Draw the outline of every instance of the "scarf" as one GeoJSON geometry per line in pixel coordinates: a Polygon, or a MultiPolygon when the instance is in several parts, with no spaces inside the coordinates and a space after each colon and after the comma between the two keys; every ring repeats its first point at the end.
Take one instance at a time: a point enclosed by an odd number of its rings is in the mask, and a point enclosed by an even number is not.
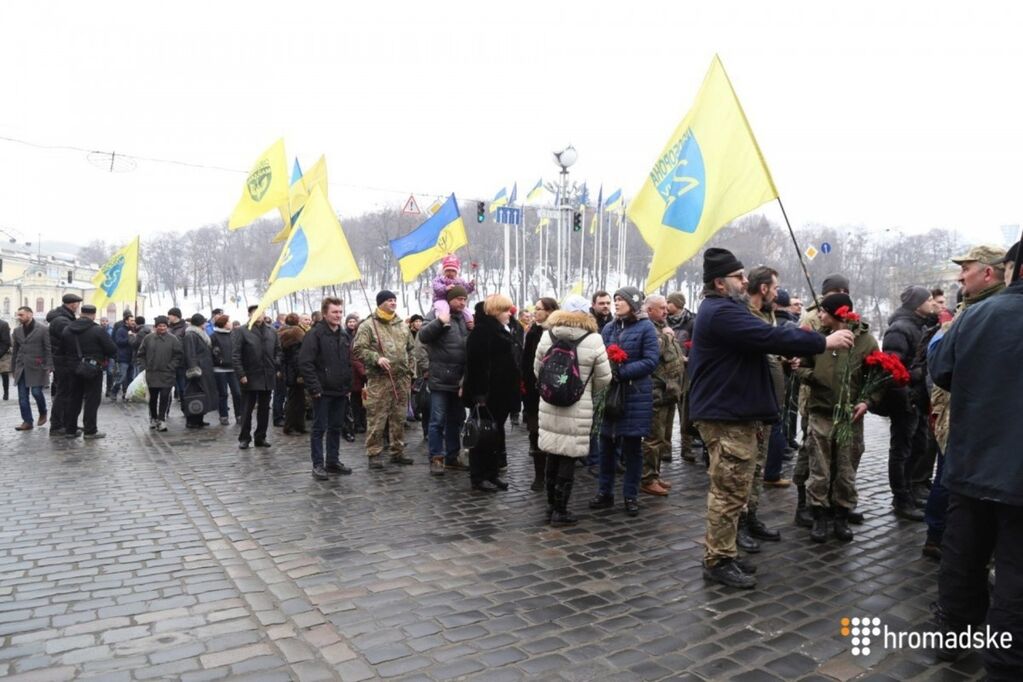
{"type": "Polygon", "coordinates": [[[387,311],[380,306],[376,311],[377,316],[383,321],[390,322],[396,317],[396,313],[387,311]]]}

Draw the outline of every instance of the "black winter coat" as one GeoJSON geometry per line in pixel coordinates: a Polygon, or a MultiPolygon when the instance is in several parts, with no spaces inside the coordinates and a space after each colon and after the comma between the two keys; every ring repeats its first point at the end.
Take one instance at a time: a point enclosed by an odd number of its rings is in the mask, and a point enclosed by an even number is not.
{"type": "Polygon", "coordinates": [[[219,393],[213,369],[213,361],[211,345],[207,343],[208,338],[204,330],[200,327],[188,327],[181,341],[184,359],[183,366],[186,372],[186,384],[185,395],[191,395],[197,389],[203,393],[205,412],[211,412],[217,410],[219,393]],[[198,377],[189,377],[196,367],[202,372],[198,377]]]}
{"type": "Polygon", "coordinates": [[[466,344],[470,333],[467,328],[464,317],[461,313],[451,315],[449,324],[445,325],[436,317],[435,313],[431,311],[418,335],[418,341],[425,347],[429,361],[429,370],[428,385],[431,391],[457,392],[464,374],[466,362],[466,344]]]}
{"type": "MultiPolygon", "coordinates": [[[[75,313],[63,305],[50,311],[46,317],[51,343],[51,349],[55,367],[61,368],[74,365],[66,362],[62,345],[63,333],[67,326],[76,320],[75,313]]],[[[75,354],[70,357],[76,359],[75,354]]]]}
{"type": "Polygon", "coordinates": [[[301,375],[299,365],[299,358],[305,332],[300,326],[287,326],[279,329],[277,333],[281,346],[281,352],[280,369],[284,383],[289,387],[301,384],[301,375]]]}
{"type": "Polygon", "coordinates": [[[280,365],[280,344],[276,331],[267,324],[258,324],[249,329],[245,324],[232,332],[232,360],[235,372],[243,390],[258,391],[271,391],[275,388],[277,371],[280,365]],[[246,381],[242,382],[243,377],[246,381]]]}
{"type": "Polygon", "coordinates": [[[534,361],[537,348],[545,331],[541,325],[533,323],[525,334],[521,363],[520,367],[524,392],[522,397],[523,409],[527,412],[533,414],[538,412],[540,399],[537,387],[537,381],[534,369],[534,361]]]}
{"type": "Polygon", "coordinates": [[[215,368],[229,369],[233,370],[233,343],[234,335],[232,330],[214,327],[214,333],[210,336],[211,342],[211,350],[213,358],[213,363],[215,368]]]}
{"type": "Polygon", "coordinates": [[[486,315],[482,301],[476,305],[475,326],[468,336],[466,369],[463,384],[463,398],[470,407],[483,400],[493,414],[509,413],[517,403],[520,385],[520,375],[516,355],[516,348],[511,334],[496,318],[486,315]]]}
{"type": "Polygon", "coordinates": [[[351,337],[342,327],[333,332],[327,323],[322,320],[315,324],[303,338],[298,359],[298,367],[307,391],[312,395],[345,396],[351,391],[352,381],[351,337]]]}
{"type": "Polygon", "coordinates": [[[919,366],[914,369],[914,362],[923,337],[927,318],[919,316],[914,312],[900,307],[889,317],[889,325],[884,334],[882,341],[883,352],[897,354],[905,367],[909,370],[911,379],[908,387],[890,387],[883,398],[880,412],[887,415],[894,411],[910,410],[912,405],[925,410],[929,399],[929,393],[926,388],[926,379],[923,368],[919,366]]]}
{"type": "Polygon", "coordinates": [[[114,359],[117,351],[116,347],[109,334],[94,321],[88,318],[80,318],[67,325],[62,335],[61,344],[63,357],[68,360],[68,367],[73,367],[79,360],[78,348],[80,347],[82,357],[92,359],[98,362],[114,359]]]}

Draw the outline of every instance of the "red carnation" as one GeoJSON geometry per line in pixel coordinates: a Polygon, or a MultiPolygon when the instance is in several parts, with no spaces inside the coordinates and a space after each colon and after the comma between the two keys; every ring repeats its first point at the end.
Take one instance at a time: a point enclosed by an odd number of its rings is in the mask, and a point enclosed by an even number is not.
{"type": "Polygon", "coordinates": [[[613,362],[620,364],[624,362],[628,359],[628,353],[615,343],[608,346],[607,351],[608,358],[613,362]]]}
{"type": "Polygon", "coordinates": [[[844,305],[835,310],[834,317],[835,317],[843,321],[851,323],[860,321],[860,317],[857,313],[853,312],[849,306],[844,305]]]}
{"type": "Polygon", "coordinates": [[[692,340],[686,340],[684,343],[684,348],[687,350],[691,350],[693,344],[692,340]]]}

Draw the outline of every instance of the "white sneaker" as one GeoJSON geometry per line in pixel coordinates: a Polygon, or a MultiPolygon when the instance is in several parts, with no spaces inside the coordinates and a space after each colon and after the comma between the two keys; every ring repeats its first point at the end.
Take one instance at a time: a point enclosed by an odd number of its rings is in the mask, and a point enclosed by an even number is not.
{"type": "Polygon", "coordinates": [[[152,429],[156,429],[158,424],[158,420],[150,418],[150,422],[149,427],[152,431],[152,429]]]}
{"type": "Polygon", "coordinates": [[[164,421],[159,421],[156,430],[160,432],[165,432],[168,430],[166,425],[164,421]]]}

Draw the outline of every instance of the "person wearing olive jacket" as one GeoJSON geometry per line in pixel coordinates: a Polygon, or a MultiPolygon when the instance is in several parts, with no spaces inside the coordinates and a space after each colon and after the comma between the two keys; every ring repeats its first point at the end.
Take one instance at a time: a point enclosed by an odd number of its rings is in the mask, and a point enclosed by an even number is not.
{"type": "Polygon", "coordinates": [[[166,422],[170,404],[172,391],[176,384],[177,371],[183,364],[184,359],[181,341],[169,331],[168,317],[161,315],[155,318],[153,332],[145,336],[136,355],[140,371],[145,371],[145,379],[149,392],[149,404],[150,428],[159,431],[167,431],[166,422]]]}
{"type": "MultiPolygon", "coordinates": [[[[279,339],[273,328],[266,324],[262,317],[254,322],[251,328],[244,324],[233,332],[232,347],[232,360],[245,400],[239,439],[239,449],[248,449],[252,435],[252,411],[257,410],[257,421],[254,436],[256,447],[270,447],[270,443],[266,440],[269,423],[271,394],[276,382],[281,353],[279,339]]],[[[248,308],[249,315],[258,307],[254,305],[248,308]]]]}
{"type": "Polygon", "coordinates": [[[351,338],[341,326],[343,311],[341,298],[325,297],[321,305],[322,318],[304,335],[298,357],[298,368],[302,381],[312,400],[314,417],[311,436],[312,477],[318,480],[326,480],[329,474],[349,475],[353,469],[341,464],[339,448],[352,383],[351,338]],[[326,436],[326,453],[324,453],[324,436],[326,436]]]}

